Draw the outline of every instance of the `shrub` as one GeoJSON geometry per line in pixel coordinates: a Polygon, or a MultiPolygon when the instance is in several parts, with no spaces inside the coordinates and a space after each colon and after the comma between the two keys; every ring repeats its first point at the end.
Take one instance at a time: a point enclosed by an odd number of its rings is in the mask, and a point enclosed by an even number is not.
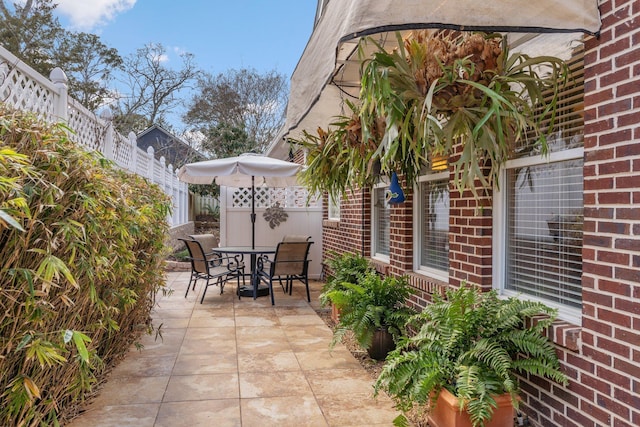
{"type": "Polygon", "coordinates": [[[57,425],[105,374],[149,325],[149,314],[157,291],[163,287],[164,240],[168,230],[166,220],[171,203],[160,189],[141,178],[116,169],[108,160],[79,148],[67,138],[69,130],[60,125],[44,124],[28,114],[11,111],[0,105],[0,373],[0,426],[57,425]]]}

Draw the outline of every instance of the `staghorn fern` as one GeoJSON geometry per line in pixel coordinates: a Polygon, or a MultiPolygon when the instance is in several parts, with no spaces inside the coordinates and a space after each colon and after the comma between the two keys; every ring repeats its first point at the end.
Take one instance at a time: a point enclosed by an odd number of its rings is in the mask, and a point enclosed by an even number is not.
{"type": "Polygon", "coordinates": [[[565,386],[568,378],[560,371],[560,366],[554,347],[544,335],[544,331],[555,319],[555,311],[540,303],[511,298],[506,300],[500,299],[494,291],[483,293],[476,287],[463,287],[456,290],[449,290],[446,294],[446,299],[434,295],[434,303],[411,320],[420,326],[415,335],[401,340],[397,349],[390,353],[375,386],[376,391],[385,390],[396,400],[400,409],[406,410],[415,404],[428,405],[432,403],[440,389],[445,388],[459,398],[461,407],[465,405],[475,426],[481,426],[490,418],[496,403],[492,396],[509,393],[517,407],[518,381],[516,374],[544,376],[565,386]],[[548,316],[537,322],[529,322],[530,318],[541,315],[548,316]]]}

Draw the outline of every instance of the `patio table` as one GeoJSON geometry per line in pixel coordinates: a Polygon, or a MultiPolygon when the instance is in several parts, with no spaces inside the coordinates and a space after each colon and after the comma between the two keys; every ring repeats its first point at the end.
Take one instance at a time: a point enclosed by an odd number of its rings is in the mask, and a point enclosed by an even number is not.
{"type": "Polygon", "coordinates": [[[250,276],[250,285],[244,285],[239,287],[238,292],[238,296],[251,296],[255,299],[259,296],[265,296],[269,295],[269,288],[265,285],[261,285],[256,271],[257,265],[257,257],[269,254],[273,254],[277,251],[275,246],[257,246],[253,247],[249,246],[229,246],[212,248],[216,252],[231,254],[250,255],[250,267],[251,271],[250,276]]]}

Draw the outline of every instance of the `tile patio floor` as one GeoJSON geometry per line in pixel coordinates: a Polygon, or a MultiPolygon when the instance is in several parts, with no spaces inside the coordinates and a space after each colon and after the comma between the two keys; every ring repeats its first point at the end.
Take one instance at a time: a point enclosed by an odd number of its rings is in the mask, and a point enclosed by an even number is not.
{"type": "Polygon", "coordinates": [[[171,295],[159,297],[158,305],[153,313],[154,325],[162,324],[162,340],[149,336],[142,337],[143,351],[133,349],[113,371],[98,395],[83,414],[70,423],[68,427],[153,427],[240,426],[244,427],[361,426],[390,426],[397,413],[387,396],[372,397],[372,379],[347,349],[340,345],[329,353],[328,347],[333,334],[313,309],[317,303],[321,282],[312,282],[311,304],[307,303],[303,285],[295,282],[293,296],[285,295],[280,287],[274,288],[276,305],[272,308],[269,297],[236,299],[234,282],[230,282],[221,296],[217,287],[210,287],[203,304],[198,303],[202,282],[198,283],[197,289],[185,299],[184,294],[189,278],[189,272],[169,272],[167,285],[176,291],[171,295]]]}

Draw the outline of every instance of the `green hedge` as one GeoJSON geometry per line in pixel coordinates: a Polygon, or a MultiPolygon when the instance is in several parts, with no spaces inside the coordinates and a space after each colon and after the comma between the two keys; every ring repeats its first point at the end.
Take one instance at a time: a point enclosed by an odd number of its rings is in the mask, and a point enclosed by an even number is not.
{"type": "Polygon", "coordinates": [[[60,125],[45,124],[29,114],[12,111],[0,104],[0,373],[0,426],[57,425],[92,388],[150,325],[150,313],[156,292],[164,287],[163,265],[166,254],[164,243],[168,229],[166,219],[170,211],[170,200],[158,187],[137,176],[119,170],[110,162],[94,153],[88,153],[67,139],[69,130],[60,125]]]}

